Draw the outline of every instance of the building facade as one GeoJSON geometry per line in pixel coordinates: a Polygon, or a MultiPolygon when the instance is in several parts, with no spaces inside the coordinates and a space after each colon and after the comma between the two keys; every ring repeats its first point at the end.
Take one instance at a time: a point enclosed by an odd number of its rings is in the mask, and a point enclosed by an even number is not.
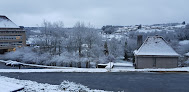
{"type": "Polygon", "coordinates": [[[178,60],[179,54],[176,53],[172,47],[168,45],[168,44],[164,39],[163,37],[159,36],[151,36],[146,39],[142,45],[138,50],[134,51],[135,59],[135,66],[136,64],[135,68],[137,69],[152,68],[176,68],[178,65],[178,60]]]}
{"type": "Polygon", "coordinates": [[[4,52],[11,51],[16,49],[16,47],[19,47],[26,46],[26,37],[25,30],[23,30],[23,27],[19,27],[15,24],[8,18],[5,16],[0,15],[0,54],[3,54],[4,52]]]}

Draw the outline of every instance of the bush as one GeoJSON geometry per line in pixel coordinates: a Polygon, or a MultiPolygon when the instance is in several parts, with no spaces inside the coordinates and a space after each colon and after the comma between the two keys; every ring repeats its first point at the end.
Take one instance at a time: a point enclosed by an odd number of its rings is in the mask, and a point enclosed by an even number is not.
{"type": "Polygon", "coordinates": [[[65,81],[63,81],[59,86],[60,89],[64,91],[77,92],[87,92],[91,89],[88,88],[86,88],[88,87],[80,84],[77,84],[73,82],[65,81]]]}

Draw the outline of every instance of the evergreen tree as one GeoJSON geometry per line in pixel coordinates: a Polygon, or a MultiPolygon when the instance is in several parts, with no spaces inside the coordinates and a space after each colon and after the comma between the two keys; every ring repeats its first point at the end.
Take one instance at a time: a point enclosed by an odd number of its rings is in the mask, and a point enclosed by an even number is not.
{"type": "Polygon", "coordinates": [[[182,23],[182,25],[185,25],[186,24],[184,20],[182,23]]]}

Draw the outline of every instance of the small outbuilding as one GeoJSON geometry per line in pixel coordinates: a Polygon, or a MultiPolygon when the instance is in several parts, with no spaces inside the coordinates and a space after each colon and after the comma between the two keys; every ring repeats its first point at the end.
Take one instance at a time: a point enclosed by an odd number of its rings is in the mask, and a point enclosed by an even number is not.
{"type": "Polygon", "coordinates": [[[135,59],[135,66],[136,64],[135,68],[137,69],[152,68],[176,68],[178,65],[178,60],[179,54],[170,46],[169,45],[165,39],[163,37],[159,36],[149,36],[151,37],[147,37],[147,38],[144,42],[139,48],[139,49],[134,51],[135,59]]]}

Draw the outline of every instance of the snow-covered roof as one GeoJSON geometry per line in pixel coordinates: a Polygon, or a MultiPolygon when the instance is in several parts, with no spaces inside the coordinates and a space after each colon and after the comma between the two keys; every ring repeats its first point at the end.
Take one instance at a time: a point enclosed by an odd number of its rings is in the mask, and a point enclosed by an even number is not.
{"type": "Polygon", "coordinates": [[[184,55],[189,56],[189,52],[184,55]]]}
{"type": "Polygon", "coordinates": [[[0,15],[0,28],[20,28],[8,18],[6,16],[0,15]]]}
{"type": "Polygon", "coordinates": [[[141,32],[145,33],[158,31],[162,31],[163,30],[155,29],[140,29],[138,30],[137,31],[137,32],[141,32]]]}
{"type": "Polygon", "coordinates": [[[178,56],[180,55],[176,52],[174,50],[171,46],[169,46],[167,42],[160,36],[151,36],[147,38],[139,49],[135,51],[134,52],[135,55],[150,55],[165,56],[178,56]]]}
{"type": "Polygon", "coordinates": [[[184,41],[180,41],[179,44],[181,45],[185,45],[189,44],[189,40],[182,40],[184,41]]]}
{"type": "Polygon", "coordinates": [[[179,28],[185,28],[186,25],[183,25],[182,24],[178,25],[174,26],[174,27],[179,28]]]}

